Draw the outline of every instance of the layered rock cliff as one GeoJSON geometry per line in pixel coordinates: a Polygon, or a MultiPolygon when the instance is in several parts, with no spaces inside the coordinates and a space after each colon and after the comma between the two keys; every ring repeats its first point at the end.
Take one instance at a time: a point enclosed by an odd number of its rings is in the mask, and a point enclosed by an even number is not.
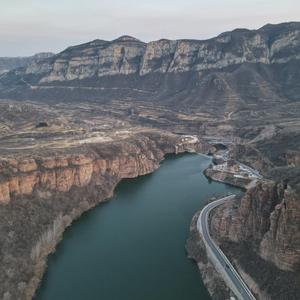
{"type": "Polygon", "coordinates": [[[245,195],[233,203],[227,203],[217,208],[212,217],[211,222],[211,228],[213,235],[218,241],[225,252],[234,262],[244,275],[249,284],[255,286],[255,291],[260,299],[282,299],[282,294],[287,299],[296,299],[299,292],[299,288],[296,282],[300,279],[299,276],[300,254],[299,250],[300,240],[299,216],[300,207],[299,196],[291,186],[286,186],[270,181],[266,182],[262,181],[252,188],[247,191],[245,195]],[[259,264],[260,271],[256,272],[259,264]]]}
{"type": "Polygon", "coordinates": [[[162,40],[151,42],[147,44],[129,36],[124,36],[112,41],[95,40],[89,43],[69,48],[54,57],[54,59],[49,61],[46,68],[44,63],[28,67],[25,73],[46,73],[41,82],[61,81],[87,78],[95,76],[100,76],[123,74],[123,75],[134,74],[144,75],[155,72],[164,73],[195,71],[202,71],[212,69],[219,69],[233,65],[244,63],[261,63],[265,64],[280,63],[285,63],[291,60],[300,59],[300,28],[298,23],[283,24],[280,32],[275,31],[273,26],[268,25],[256,31],[242,29],[224,33],[217,37],[206,41],[188,40],[162,40]]]}
{"type": "Polygon", "coordinates": [[[226,32],[212,39],[200,41],[196,40],[161,40],[145,43],[129,36],[124,36],[112,41],[97,40],[81,45],[70,47],[53,57],[33,63],[25,68],[2,75],[0,79],[0,97],[12,99],[31,99],[47,101],[62,100],[89,100],[106,101],[114,99],[129,99],[156,101],[183,109],[212,110],[219,114],[247,108],[250,104],[252,110],[257,108],[252,105],[266,106],[276,102],[279,106],[284,101],[293,101],[298,99],[299,89],[298,75],[300,42],[300,24],[296,22],[276,25],[267,25],[257,30],[238,29],[230,32],[226,32]],[[269,101],[261,103],[261,98],[269,101]]]}
{"type": "Polygon", "coordinates": [[[94,174],[104,174],[108,170],[113,173],[117,173],[120,178],[128,178],[146,174],[158,167],[158,164],[153,164],[157,158],[159,162],[166,153],[178,153],[190,149],[202,152],[207,152],[214,147],[204,143],[200,143],[196,137],[194,141],[182,141],[181,138],[171,135],[165,137],[166,141],[161,141],[170,147],[160,151],[156,144],[147,138],[147,132],[146,137],[136,141],[137,145],[124,142],[115,143],[110,145],[106,145],[105,155],[93,152],[84,154],[66,154],[61,156],[49,157],[25,158],[18,159],[10,158],[5,158],[0,161],[0,173],[2,178],[0,180],[0,203],[9,203],[14,196],[30,195],[35,188],[41,187],[48,190],[54,190],[58,192],[67,192],[73,187],[82,187],[89,184],[94,174]],[[110,146],[115,155],[111,158],[112,154],[107,152],[110,146]],[[155,154],[150,152],[154,146],[155,154]],[[148,157],[144,152],[150,153],[148,157]]]}
{"type": "Polygon", "coordinates": [[[129,178],[147,174],[157,169],[165,154],[192,150],[204,152],[212,151],[211,146],[205,144],[198,141],[185,143],[180,137],[170,134],[154,132],[145,132],[120,142],[93,144],[86,148],[74,149],[70,152],[52,157],[33,157],[29,159],[19,158],[2,160],[1,168],[0,213],[0,230],[1,242],[0,263],[2,272],[0,274],[0,299],[31,299],[46,268],[46,258],[48,254],[55,250],[55,246],[61,238],[65,228],[84,211],[111,197],[115,186],[123,178],[129,178]]]}

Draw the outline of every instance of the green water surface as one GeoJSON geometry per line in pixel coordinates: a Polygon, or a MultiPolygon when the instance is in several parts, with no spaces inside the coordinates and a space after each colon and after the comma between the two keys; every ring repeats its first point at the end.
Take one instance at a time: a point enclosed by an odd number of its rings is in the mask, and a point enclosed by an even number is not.
{"type": "Polygon", "coordinates": [[[201,280],[200,274],[195,263],[187,258],[185,250],[185,243],[188,236],[191,219],[195,212],[205,205],[207,199],[215,195],[222,195],[229,192],[238,192],[238,189],[224,184],[208,181],[202,173],[212,159],[195,154],[177,155],[168,156],[159,170],[152,174],[134,179],[123,180],[118,186],[112,201],[105,203],[86,213],[67,230],[55,253],[48,258],[48,269],[34,300],[195,300],[205,300],[210,298],[201,280]]]}

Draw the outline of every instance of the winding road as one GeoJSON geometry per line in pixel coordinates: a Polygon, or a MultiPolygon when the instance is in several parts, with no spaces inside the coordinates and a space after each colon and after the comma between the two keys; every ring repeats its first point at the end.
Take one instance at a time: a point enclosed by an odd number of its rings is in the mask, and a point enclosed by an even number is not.
{"type": "Polygon", "coordinates": [[[216,244],[210,235],[209,230],[208,220],[211,210],[222,204],[226,201],[233,200],[235,197],[235,195],[231,195],[210,203],[203,208],[198,218],[197,223],[197,228],[201,235],[207,251],[207,253],[212,263],[215,267],[221,274],[227,284],[234,293],[238,299],[245,300],[255,300],[255,298],[243,280],[234,268],[220,248],[216,244]]]}

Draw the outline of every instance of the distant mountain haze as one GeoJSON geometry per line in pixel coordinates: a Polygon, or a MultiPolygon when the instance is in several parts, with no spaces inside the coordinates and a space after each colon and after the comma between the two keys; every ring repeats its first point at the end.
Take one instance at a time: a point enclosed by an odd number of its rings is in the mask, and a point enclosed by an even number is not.
{"type": "Polygon", "coordinates": [[[0,74],[2,74],[11,70],[16,69],[22,67],[26,67],[33,63],[35,61],[37,61],[43,59],[48,58],[54,55],[54,53],[48,52],[42,52],[44,53],[39,53],[32,56],[26,57],[0,57],[0,74]]]}

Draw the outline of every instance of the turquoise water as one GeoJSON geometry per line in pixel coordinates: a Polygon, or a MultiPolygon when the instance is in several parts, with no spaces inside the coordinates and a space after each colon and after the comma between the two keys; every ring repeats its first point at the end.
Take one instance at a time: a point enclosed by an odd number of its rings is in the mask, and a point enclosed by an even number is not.
{"type": "Polygon", "coordinates": [[[184,246],[188,235],[190,222],[194,213],[205,205],[207,199],[215,195],[222,195],[229,192],[239,192],[236,188],[219,183],[209,182],[202,173],[209,164],[211,160],[207,157],[194,154],[169,156],[163,163],[160,169],[152,174],[134,179],[123,180],[118,186],[114,197],[112,201],[100,205],[96,208],[86,213],[65,232],[63,240],[59,245],[56,252],[49,257],[48,268],[37,294],[34,300],[173,300],[205,300],[210,298],[202,282],[196,264],[187,258],[184,246]]]}

